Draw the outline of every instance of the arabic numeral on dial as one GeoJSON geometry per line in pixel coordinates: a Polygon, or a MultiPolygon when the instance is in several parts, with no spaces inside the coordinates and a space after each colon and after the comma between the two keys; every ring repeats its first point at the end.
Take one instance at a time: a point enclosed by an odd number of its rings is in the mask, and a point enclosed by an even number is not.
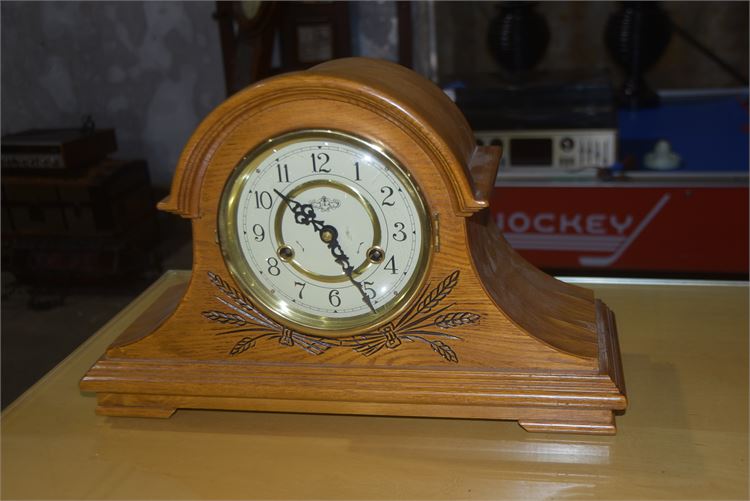
{"type": "Polygon", "coordinates": [[[359,162],[355,162],[354,164],[355,168],[355,179],[356,181],[360,181],[360,169],[359,162]]]}
{"type": "Polygon", "coordinates": [[[259,224],[255,224],[252,229],[253,234],[255,235],[255,239],[257,242],[261,242],[264,240],[265,236],[265,231],[263,227],[259,224]]]}
{"type": "Polygon", "coordinates": [[[387,270],[391,271],[392,274],[396,274],[399,270],[396,268],[395,259],[395,255],[388,260],[384,268],[387,270]]]}
{"type": "Polygon", "coordinates": [[[396,229],[396,233],[393,233],[392,236],[393,239],[398,242],[403,242],[407,237],[406,233],[404,232],[405,224],[401,222],[394,223],[394,228],[396,229]]]}
{"type": "Polygon", "coordinates": [[[382,186],[380,190],[381,194],[386,194],[385,198],[381,201],[381,205],[384,206],[394,206],[395,204],[394,202],[389,200],[392,196],[394,194],[394,190],[390,187],[386,186],[382,186]]]}
{"type": "Polygon", "coordinates": [[[300,287],[298,294],[298,298],[301,300],[303,299],[303,295],[302,294],[306,284],[305,282],[297,282],[295,281],[294,283],[295,287],[300,287]]]}
{"type": "Polygon", "coordinates": [[[341,299],[339,295],[339,291],[340,290],[334,289],[329,292],[328,300],[332,307],[339,307],[341,304],[341,299]]]}
{"type": "Polygon", "coordinates": [[[273,276],[278,276],[280,273],[280,269],[278,266],[278,261],[277,259],[273,257],[269,257],[267,260],[267,264],[269,265],[268,269],[268,273],[272,275],[273,276]]]}
{"type": "Polygon", "coordinates": [[[374,283],[370,281],[364,281],[363,283],[362,281],[363,289],[366,292],[370,299],[374,299],[376,295],[376,291],[371,287],[374,283]]]}
{"type": "Polygon", "coordinates": [[[277,163],[276,168],[277,166],[278,182],[281,183],[289,183],[289,179],[288,166],[287,164],[282,165],[277,163]]]}
{"type": "Polygon", "coordinates": [[[273,203],[273,199],[271,194],[266,191],[254,191],[256,207],[258,209],[262,208],[265,209],[270,209],[273,203]]]}
{"type": "Polygon", "coordinates": [[[311,155],[313,171],[315,173],[330,173],[331,171],[330,167],[325,167],[330,159],[329,155],[325,153],[318,153],[317,155],[313,153],[311,155]]]}

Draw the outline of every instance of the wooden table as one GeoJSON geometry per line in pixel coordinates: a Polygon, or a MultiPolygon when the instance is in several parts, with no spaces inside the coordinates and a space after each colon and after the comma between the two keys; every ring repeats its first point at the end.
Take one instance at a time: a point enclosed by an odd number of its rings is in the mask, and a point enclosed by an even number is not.
{"type": "Polygon", "coordinates": [[[2,498],[7,498],[262,499],[462,499],[568,497],[591,498],[747,499],[748,490],[748,285],[589,285],[616,312],[630,406],[626,414],[617,418],[618,434],[613,437],[529,434],[513,422],[180,410],[169,420],[134,418],[107,418],[94,415],[95,397],[79,392],[78,380],[121,330],[165,287],[188,278],[189,272],[169,272],[5,411],[2,416],[2,498]]]}

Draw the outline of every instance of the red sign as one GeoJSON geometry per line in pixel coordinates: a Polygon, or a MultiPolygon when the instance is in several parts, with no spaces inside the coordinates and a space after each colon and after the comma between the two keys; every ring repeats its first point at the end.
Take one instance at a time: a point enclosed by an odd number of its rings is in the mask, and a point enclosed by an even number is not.
{"type": "Polygon", "coordinates": [[[748,187],[567,187],[558,185],[553,187],[501,187],[495,189],[492,201],[493,216],[508,242],[528,260],[541,268],[564,270],[609,270],[643,272],[748,274],[748,187]]]}

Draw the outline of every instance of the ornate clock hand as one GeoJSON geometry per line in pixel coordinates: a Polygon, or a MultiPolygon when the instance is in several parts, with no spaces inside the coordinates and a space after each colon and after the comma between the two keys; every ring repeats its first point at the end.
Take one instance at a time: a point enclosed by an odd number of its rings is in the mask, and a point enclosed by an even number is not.
{"type": "Polygon", "coordinates": [[[314,228],[319,233],[324,225],[322,221],[315,220],[317,216],[312,205],[310,204],[303,204],[289,197],[274,189],[274,192],[281,198],[282,198],[293,213],[295,217],[295,222],[299,224],[306,225],[312,224],[314,228]]]}
{"type": "Polygon", "coordinates": [[[275,194],[282,198],[294,214],[296,223],[304,225],[312,225],[316,232],[318,232],[322,241],[327,244],[336,262],[341,265],[344,272],[347,277],[358,290],[364,303],[375,313],[375,310],[362,284],[353,278],[353,268],[349,262],[349,258],[345,254],[338,241],[338,232],[336,228],[321,221],[316,219],[316,214],[311,204],[303,204],[289,197],[274,189],[275,194]]]}
{"type": "Polygon", "coordinates": [[[344,272],[347,277],[358,290],[364,303],[375,313],[375,310],[362,284],[353,278],[353,269],[338,240],[338,232],[336,228],[330,225],[320,222],[322,225],[319,230],[321,240],[326,243],[337,263],[341,265],[344,272]]]}
{"type": "Polygon", "coordinates": [[[375,313],[375,310],[368,295],[364,290],[363,284],[353,278],[353,268],[349,262],[349,258],[346,255],[338,242],[336,229],[331,226],[326,226],[333,231],[333,238],[328,244],[328,246],[336,260],[342,267],[345,274],[352,283],[358,290],[364,303],[375,313]]]}
{"type": "Polygon", "coordinates": [[[373,313],[376,313],[376,311],[371,303],[370,298],[364,290],[362,283],[356,280],[352,276],[352,267],[347,265],[344,269],[345,273],[349,279],[358,290],[364,303],[368,306],[373,313]]]}

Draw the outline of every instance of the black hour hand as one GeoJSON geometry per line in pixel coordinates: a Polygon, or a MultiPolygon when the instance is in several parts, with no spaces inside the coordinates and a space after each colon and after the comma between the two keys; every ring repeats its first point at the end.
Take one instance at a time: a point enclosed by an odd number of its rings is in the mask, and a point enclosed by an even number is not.
{"type": "Polygon", "coordinates": [[[316,214],[311,204],[303,204],[289,197],[274,189],[274,192],[281,198],[282,198],[293,213],[297,224],[309,225],[315,221],[316,214]]]}

